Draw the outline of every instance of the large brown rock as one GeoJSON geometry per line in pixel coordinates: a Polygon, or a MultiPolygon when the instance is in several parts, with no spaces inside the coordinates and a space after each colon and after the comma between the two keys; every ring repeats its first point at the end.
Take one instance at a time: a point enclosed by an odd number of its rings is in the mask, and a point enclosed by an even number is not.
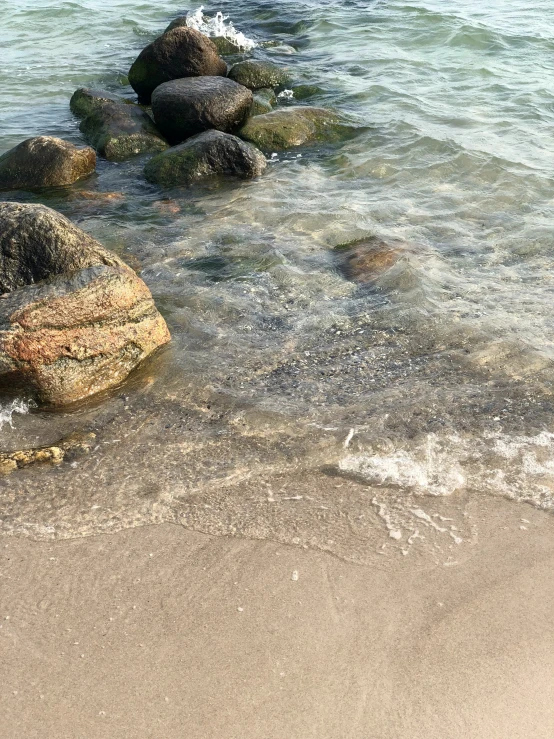
{"type": "Polygon", "coordinates": [[[358,283],[365,284],[376,281],[380,275],[387,271],[404,255],[411,249],[410,245],[400,240],[385,241],[375,236],[370,236],[340,245],[335,247],[338,269],[348,279],[358,283]]]}
{"type": "Polygon", "coordinates": [[[0,301],[0,372],[15,374],[33,390],[41,402],[56,406],[66,405],[117,385],[145,358],[160,346],[169,341],[169,333],[165,322],[155,307],[151,294],[144,282],[128,268],[98,265],[80,270],[70,276],[61,276],[42,284],[23,287],[9,294],[0,301]]]}
{"type": "Polygon", "coordinates": [[[178,143],[194,135],[210,129],[214,129],[225,132],[231,131],[242,125],[248,116],[253,100],[253,95],[251,91],[227,78],[210,76],[174,80],[160,85],[155,91],[152,97],[152,109],[155,121],[162,132],[171,143],[178,143]]]}
{"type": "Polygon", "coordinates": [[[147,113],[138,105],[103,91],[80,88],[73,95],[70,102],[70,107],[73,113],[82,118],[80,129],[88,142],[92,144],[101,156],[111,161],[123,161],[144,153],[157,153],[167,148],[168,144],[147,113]]]}
{"type": "Polygon", "coordinates": [[[4,293],[0,298],[0,375],[11,375],[34,392],[41,402],[56,406],[66,405],[117,385],[146,357],[170,339],[166,323],[156,309],[148,287],[131,269],[97,242],[54,211],[43,206],[3,203],[0,207],[0,288],[4,293]]]}
{"type": "Polygon", "coordinates": [[[211,40],[195,29],[179,26],[163,34],[143,50],[133,64],[129,72],[129,82],[138,95],[141,102],[149,102],[153,91],[162,83],[177,79],[189,77],[226,75],[227,65],[220,57],[216,47],[211,40]]]}
{"type": "Polygon", "coordinates": [[[89,147],[78,148],[73,144],[52,136],[40,136],[27,139],[0,157],[0,190],[18,189],[29,190],[45,187],[67,186],[94,172],[96,165],[96,153],[89,147]]]}

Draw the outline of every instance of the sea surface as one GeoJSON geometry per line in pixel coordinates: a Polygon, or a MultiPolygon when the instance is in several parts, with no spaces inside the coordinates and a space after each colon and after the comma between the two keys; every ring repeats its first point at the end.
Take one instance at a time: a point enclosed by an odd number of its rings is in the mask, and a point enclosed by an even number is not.
{"type": "MultiPolygon", "coordinates": [[[[474,0],[288,1],[247,0],[204,7],[207,18],[219,11],[254,45],[250,54],[288,67],[296,83],[318,86],[308,101],[281,97],[281,105],[312,103],[342,110],[357,125],[356,135],[342,143],[297,149],[273,155],[266,174],[256,181],[167,192],[145,182],[142,158],[121,165],[99,160],[97,175],[72,187],[38,193],[3,193],[3,199],[42,202],[59,210],[141,271],[172,331],[173,343],[114,392],[60,413],[39,410],[23,396],[0,398],[0,448],[6,451],[52,443],[73,431],[94,431],[97,443],[91,453],[55,467],[26,468],[0,480],[0,525],[3,532],[42,539],[64,538],[168,521],[210,532],[268,538],[326,549],[362,561],[377,531],[406,552],[416,539],[439,532],[455,548],[464,538],[464,506],[475,497],[495,495],[554,510],[554,4],[545,0],[474,0]],[[346,280],[333,247],[368,235],[403,244],[401,257],[365,286],[346,280]],[[459,501],[460,523],[445,522],[444,501],[459,501]]],[[[68,105],[73,90],[84,85],[134,96],[125,76],[135,56],[177,16],[198,11],[198,4],[173,1],[9,0],[0,17],[1,68],[0,154],[31,135],[48,134],[83,142],[68,105]]]]}

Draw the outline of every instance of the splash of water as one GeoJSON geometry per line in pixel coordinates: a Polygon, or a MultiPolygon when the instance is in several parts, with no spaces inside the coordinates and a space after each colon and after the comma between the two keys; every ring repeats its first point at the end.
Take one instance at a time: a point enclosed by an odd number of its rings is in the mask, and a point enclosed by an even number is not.
{"type": "Polygon", "coordinates": [[[462,489],[473,489],[531,504],[547,510],[554,510],[554,433],[546,431],[530,436],[513,436],[500,432],[489,431],[478,437],[466,437],[454,434],[442,436],[431,434],[412,446],[396,448],[387,454],[353,453],[345,455],[338,463],[340,472],[357,475],[374,487],[398,488],[416,495],[431,496],[449,496],[462,489]]]}
{"type": "Polygon", "coordinates": [[[187,26],[200,32],[209,37],[224,37],[244,51],[249,51],[256,47],[256,43],[241,32],[237,31],[231,22],[229,22],[229,16],[224,16],[222,12],[217,12],[215,16],[211,17],[204,15],[204,6],[200,6],[196,11],[192,12],[187,15],[187,26]]]}
{"type": "Polygon", "coordinates": [[[15,399],[11,403],[4,405],[0,405],[0,431],[7,423],[13,429],[13,415],[16,413],[21,414],[25,414],[29,412],[31,405],[29,402],[19,399],[15,399]]]}

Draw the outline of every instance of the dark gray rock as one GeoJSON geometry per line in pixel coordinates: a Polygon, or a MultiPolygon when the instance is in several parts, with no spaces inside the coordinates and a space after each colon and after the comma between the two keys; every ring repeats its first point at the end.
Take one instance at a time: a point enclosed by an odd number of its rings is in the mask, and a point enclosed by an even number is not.
{"type": "Polygon", "coordinates": [[[287,71],[280,67],[271,63],[252,59],[239,62],[231,67],[228,74],[229,78],[246,87],[252,90],[257,90],[263,88],[273,88],[285,86],[290,82],[290,76],[287,71]]]}
{"type": "Polygon", "coordinates": [[[178,26],[165,33],[144,49],[131,67],[129,74],[129,82],[138,95],[141,102],[149,102],[153,91],[162,83],[181,78],[204,76],[225,76],[228,67],[220,57],[216,47],[211,40],[196,30],[183,26],[178,26]]]}
{"type": "Polygon", "coordinates": [[[81,88],[75,92],[70,101],[70,108],[77,116],[84,116],[79,128],[89,143],[97,150],[100,155],[111,161],[122,161],[144,153],[158,152],[167,148],[168,144],[149,116],[140,106],[107,93],[81,88]]]}
{"type": "Polygon", "coordinates": [[[55,275],[66,274],[85,267],[100,264],[123,267],[129,269],[119,257],[103,248],[101,244],[78,228],[62,215],[44,205],[3,202],[0,206],[0,293],[10,292],[22,286],[44,280],[55,275]]]}
{"type": "Polygon", "coordinates": [[[69,185],[94,172],[96,164],[96,153],[89,147],[79,148],[70,143],[51,136],[39,136],[24,141],[0,157],[0,190],[18,189],[29,190],[37,188],[69,185]]]}
{"type": "Polygon", "coordinates": [[[220,175],[249,179],[254,178],[262,174],[267,165],[264,155],[253,146],[232,135],[218,131],[210,130],[192,137],[185,142],[150,159],[145,166],[145,176],[151,182],[165,186],[189,185],[207,178],[220,175]]]}
{"type": "Polygon", "coordinates": [[[241,126],[247,118],[253,99],[252,91],[224,77],[203,77],[174,80],[160,85],[155,91],[152,97],[152,111],[157,125],[171,143],[178,143],[198,133],[211,129],[223,131],[231,131],[241,126]]]}

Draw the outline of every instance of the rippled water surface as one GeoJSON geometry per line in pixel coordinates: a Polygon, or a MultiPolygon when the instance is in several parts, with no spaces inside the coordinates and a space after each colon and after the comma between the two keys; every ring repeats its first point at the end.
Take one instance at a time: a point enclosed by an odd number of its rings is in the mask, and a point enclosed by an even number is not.
{"type": "MultiPolygon", "coordinates": [[[[295,80],[321,88],[308,102],[342,109],[358,123],[358,135],[342,144],[290,151],[273,158],[266,174],[256,182],[165,193],[143,181],[141,160],[119,165],[100,161],[96,176],[71,188],[39,194],[9,193],[9,199],[39,201],[55,207],[140,268],[172,330],[173,344],[114,394],[65,413],[12,412],[13,397],[2,399],[0,442],[5,450],[51,443],[73,430],[94,430],[98,444],[90,455],[56,467],[22,470],[1,481],[3,529],[39,537],[63,537],[167,520],[215,532],[267,536],[352,553],[337,533],[345,517],[356,522],[357,547],[375,521],[384,520],[395,539],[432,526],[421,514],[443,496],[504,495],[549,509],[554,508],[553,320],[554,8],[550,2],[415,0],[411,2],[249,2],[206,7],[205,13],[221,10],[257,45],[252,54],[288,66],[295,80]],[[401,258],[365,287],[344,279],[333,246],[369,235],[404,242],[401,258]]],[[[133,97],[125,75],[136,54],[175,17],[198,7],[175,2],[11,0],[0,21],[2,43],[0,153],[32,134],[55,134],[79,143],[81,136],[67,103],[78,86],[103,87],[133,97]]]]}

